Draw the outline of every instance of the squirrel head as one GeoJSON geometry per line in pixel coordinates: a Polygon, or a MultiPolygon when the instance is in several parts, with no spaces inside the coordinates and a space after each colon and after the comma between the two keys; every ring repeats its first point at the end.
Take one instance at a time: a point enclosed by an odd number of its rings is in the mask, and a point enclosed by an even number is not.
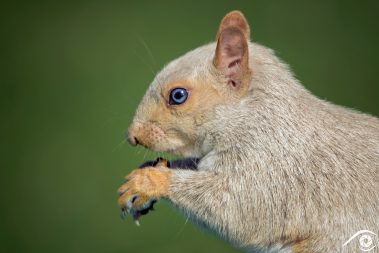
{"type": "Polygon", "coordinates": [[[134,119],[128,131],[128,141],[134,145],[139,144],[156,151],[162,151],[189,157],[200,157],[212,150],[212,144],[207,136],[210,129],[205,126],[216,117],[215,108],[220,105],[226,105],[236,103],[243,97],[247,95],[251,79],[252,73],[249,67],[249,45],[250,31],[248,23],[242,13],[238,11],[231,11],[222,20],[217,33],[216,42],[200,47],[169,63],[154,79],[137,109],[134,119]]]}

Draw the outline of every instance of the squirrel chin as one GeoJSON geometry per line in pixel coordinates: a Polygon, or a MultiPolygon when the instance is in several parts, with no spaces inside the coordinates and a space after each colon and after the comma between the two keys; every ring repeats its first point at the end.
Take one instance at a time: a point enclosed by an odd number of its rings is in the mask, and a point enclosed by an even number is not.
{"type": "Polygon", "coordinates": [[[187,157],[191,157],[192,153],[193,152],[188,152],[188,149],[187,151],[186,146],[179,146],[179,147],[167,149],[168,150],[164,151],[170,154],[180,156],[187,157]]]}
{"type": "Polygon", "coordinates": [[[188,149],[185,146],[181,147],[167,150],[164,152],[166,152],[172,155],[184,157],[182,158],[193,158],[200,159],[207,155],[207,153],[203,153],[198,151],[199,150],[188,149]]]}

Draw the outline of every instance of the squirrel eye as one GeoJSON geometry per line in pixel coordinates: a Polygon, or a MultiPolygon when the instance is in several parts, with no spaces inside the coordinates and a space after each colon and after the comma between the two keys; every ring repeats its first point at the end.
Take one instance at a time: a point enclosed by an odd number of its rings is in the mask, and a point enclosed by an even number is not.
{"type": "Polygon", "coordinates": [[[171,91],[169,99],[169,104],[172,105],[178,105],[184,103],[187,99],[188,95],[188,91],[186,89],[182,88],[176,88],[171,91]]]}

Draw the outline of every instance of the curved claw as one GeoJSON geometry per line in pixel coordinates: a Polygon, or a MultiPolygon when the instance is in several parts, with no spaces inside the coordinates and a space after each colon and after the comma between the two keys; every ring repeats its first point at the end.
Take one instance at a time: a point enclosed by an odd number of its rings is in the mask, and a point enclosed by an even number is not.
{"type": "Polygon", "coordinates": [[[153,162],[153,167],[161,166],[166,167],[170,168],[168,167],[170,167],[170,163],[169,160],[165,159],[161,157],[158,157],[154,163],[153,162]]]}
{"type": "Polygon", "coordinates": [[[154,210],[154,206],[158,199],[161,197],[167,196],[169,182],[171,173],[167,168],[171,167],[168,160],[161,158],[157,158],[150,168],[146,168],[143,170],[138,169],[131,172],[125,179],[126,181],[118,190],[119,197],[118,202],[121,209],[121,218],[124,219],[130,213],[131,213],[136,224],[139,225],[139,218],[144,215],[148,214],[150,211],[154,210]],[[159,167],[161,168],[154,168],[159,167]]]}

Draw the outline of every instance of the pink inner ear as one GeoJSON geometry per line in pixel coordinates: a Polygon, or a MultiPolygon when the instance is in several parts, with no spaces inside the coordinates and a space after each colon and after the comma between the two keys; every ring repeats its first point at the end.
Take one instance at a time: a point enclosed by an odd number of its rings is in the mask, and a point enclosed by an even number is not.
{"type": "Polygon", "coordinates": [[[225,16],[220,25],[217,37],[217,45],[214,59],[213,60],[213,64],[221,73],[221,74],[227,78],[227,83],[231,86],[239,88],[242,87],[244,81],[250,76],[251,72],[249,68],[249,56],[248,47],[250,32],[247,22],[241,12],[237,11],[233,11],[225,16]]]}
{"type": "Polygon", "coordinates": [[[244,34],[246,39],[250,39],[250,29],[248,24],[243,14],[239,11],[233,11],[229,13],[223,18],[223,19],[220,24],[219,30],[219,34],[224,30],[230,27],[235,27],[242,31],[244,34]]]}
{"type": "Polygon", "coordinates": [[[227,79],[228,84],[234,87],[239,87],[241,84],[243,76],[248,68],[248,42],[243,33],[239,28],[235,27],[229,27],[220,32],[214,62],[215,67],[222,71],[224,75],[227,79]]]}
{"type": "Polygon", "coordinates": [[[224,66],[228,66],[232,63],[239,59],[241,59],[244,53],[244,45],[247,43],[243,41],[245,40],[245,39],[243,35],[239,30],[230,28],[223,31],[220,35],[220,40],[219,42],[221,46],[221,52],[223,64],[224,66]]]}
{"type": "Polygon", "coordinates": [[[241,60],[239,57],[238,59],[237,59],[229,64],[228,67],[229,68],[231,68],[239,64],[240,64],[241,60]]]}
{"type": "Polygon", "coordinates": [[[221,32],[218,42],[218,48],[216,58],[216,63],[217,67],[226,68],[226,67],[230,68],[240,63],[243,57],[246,53],[247,45],[246,47],[247,42],[243,34],[238,28],[230,27],[221,32]]]}

